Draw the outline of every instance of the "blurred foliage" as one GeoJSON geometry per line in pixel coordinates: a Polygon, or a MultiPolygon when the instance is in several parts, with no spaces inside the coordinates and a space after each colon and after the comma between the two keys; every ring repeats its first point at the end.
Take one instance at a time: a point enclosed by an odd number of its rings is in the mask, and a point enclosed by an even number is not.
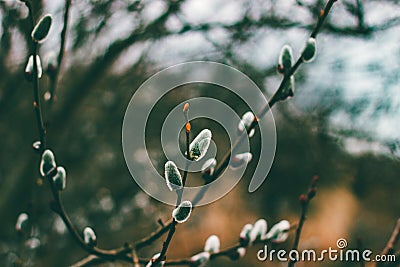
{"type": "MultiPolygon", "coordinates": [[[[52,104],[45,102],[44,107],[49,146],[55,152],[58,162],[68,170],[67,190],[63,194],[66,208],[79,229],[89,225],[96,229],[100,247],[111,248],[142,237],[156,228],[158,218],[169,219],[170,208],[151,199],[140,190],[131,178],[124,161],[121,146],[122,119],[129,100],[140,84],[157,71],[172,64],[193,60],[211,60],[229,64],[244,72],[270,96],[277,85],[276,64],[280,48],[285,42],[293,43],[295,50],[299,50],[324,1],[253,1],[239,0],[228,3],[223,1],[102,0],[98,1],[72,1],[65,58],[57,88],[57,101],[52,104]]],[[[361,50],[373,53],[385,52],[385,44],[379,39],[398,31],[400,19],[398,1],[347,1],[338,2],[322,34],[317,61],[301,69],[297,75],[297,91],[294,98],[273,108],[278,135],[276,157],[268,178],[260,190],[250,195],[246,190],[256,160],[249,165],[245,179],[227,196],[218,202],[198,209],[189,222],[179,228],[171,248],[171,257],[187,257],[199,251],[208,235],[220,235],[223,248],[235,241],[243,224],[254,222],[256,218],[263,217],[271,224],[285,218],[295,222],[299,214],[298,195],[306,190],[312,176],[316,174],[321,177],[320,189],[311,209],[304,231],[302,246],[324,248],[335,245],[338,238],[346,237],[354,248],[360,235],[365,246],[377,253],[384,247],[395,221],[399,216],[400,204],[398,200],[400,167],[398,158],[399,140],[395,138],[382,138],[378,132],[362,127],[343,127],[337,125],[337,114],[349,114],[350,126],[360,125],[358,121],[399,116],[399,71],[400,48],[398,44],[391,51],[397,51],[388,70],[386,63],[367,59],[361,62],[364,74],[383,78],[373,85],[384,90],[372,95],[359,90],[361,97],[349,101],[346,95],[353,85],[351,63],[354,58],[335,41],[353,49],[376,43],[383,51],[361,50]],[[323,76],[330,72],[334,79],[323,76]],[[388,11],[383,16],[378,10],[388,11]],[[340,56],[341,51],[349,60],[340,56]]],[[[68,235],[62,223],[49,208],[51,197],[46,182],[42,186],[38,169],[38,155],[32,150],[32,143],[38,139],[32,104],[32,90],[23,73],[29,53],[30,34],[26,8],[19,0],[0,1],[0,136],[2,148],[0,152],[0,266],[19,266],[21,258],[24,266],[62,266],[70,264],[86,256],[68,235]],[[15,220],[22,211],[29,214],[37,240],[27,240],[14,231],[15,220]],[[34,246],[38,239],[41,245],[34,246]]],[[[45,67],[47,52],[59,50],[64,1],[34,1],[35,19],[48,11],[54,15],[54,26],[40,52],[45,67]]],[[[193,89],[172,94],[157,108],[166,114],[171,104],[203,93],[222,98],[241,115],[247,110],[234,96],[193,89]]],[[[232,263],[223,258],[213,262],[209,266],[261,266],[256,257],[256,249],[251,249],[243,260],[232,263]]],[[[153,144],[150,153],[161,171],[164,157],[160,148],[153,144]]],[[[140,256],[149,257],[161,248],[161,239],[152,247],[143,251],[140,256]]],[[[146,135],[150,143],[159,140],[159,130],[153,129],[146,135]]],[[[213,125],[217,143],[225,139],[223,129],[213,125]]],[[[40,82],[42,96],[48,90],[49,80],[46,75],[40,82]]],[[[251,142],[257,158],[258,132],[251,142]]],[[[165,116],[154,116],[155,125],[161,124],[165,116]]],[[[398,124],[388,125],[398,130],[398,124]]]]}

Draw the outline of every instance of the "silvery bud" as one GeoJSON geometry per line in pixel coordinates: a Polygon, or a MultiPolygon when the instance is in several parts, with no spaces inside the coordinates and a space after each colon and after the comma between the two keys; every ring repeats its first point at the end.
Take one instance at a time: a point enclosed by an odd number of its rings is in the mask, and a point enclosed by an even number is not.
{"type": "Polygon", "coordinates": [[[239,258],[243,258],[245,256],[246,250],[244,247],[241,247],[237,249],[237,252],[239,256],[239,258]]]}
{"type": "Polygon", "coordinates": [[[301,54],[301,57],[304,62],[310,62],[314,60],[316,53],[316,42],[315,38],[309,38],[306,43],[304,48],[301,54]]]}
{"type": "Polygon", "coordinates": [[[232,168],[238,168],[249,163],[252,159],[252,154],[249,152],[244,153],[238,154],[234,156],[233,157],[230,163],[232,168]]]}
{"type": "Polygon", "coordinates": [[[259,219],[254,225],[249,235],[250,239],[250,243],[252,243],[257,240],[262,240],[265,236],[267,232],[267,224],[266,220],[262,219],[259,219]]]}
{"type": "Polygon", "coordinates": [[[21,232],[25,230],[27,226],[29,217],[28,214],[24,213],[22,213],[18,216],[15,227],[16,231],[21,232]]]}
{"type": "Polygon", "coordinates": [[[96,246],[97,242],[97,238],[93,229],[89,227],[86,227],[83,232],[84,237],[84,241],[87,245],[92,246],[96,246]]]}
{"type": "Polygon", "coordinates": [[[292,97],[294,95],[295,87],[295,80],[294,75],[291,75],[290,78],[291,79],[287,82],[285,87],[283,91],[282,92],[285,97],[292,97]]]}
{"type": "Polygon", "coordinates": [[[238,260],[243,257],[245,256],[246,250],[244,247],[240,247],[238,248],[234,251],[230,252],[228,256],[231,260],[238,260]]]}
{"type": "Polygon", "coordinates": [[[146,266],[147,267],[163,267],[165,263],[165,261],[161,261],[157,263],[155,263],[158,259],[160,257],[161,253],[154,254],[152,258],[146,266]]]}
{"type": "Polygon", "coordinates": [[[220,249],[220,241],[217,235],[212,235],[206,240],[205,244],[204,249],[205,252],[214,253],[218,253],[220,249]]]}
{"type": "Polygon", "coordinates": [[[276,243],[280,243],[285,242],[289,235],[288,230],[289,232],[290,227],[290,223],[286,220],[283,220],[278,223],[274,225],[266,235],[264,238],[264,240],[269,240],[272,242],[276,243]]]}
{"type": "Polygon", "coordinates": [[[33,149],[36,151],[40,151],[41,147],[41,142],[39,141],[35,141],[32,145],[33,149]]]}
{"type": "Polygon", "coordinates": [[[57,189],[60,191],[64,190],[66,187],[66,172],[64,168],[64,167],[59,166],[58,168],[57,166],[57,172],[55,176],[53,177],[53,181],[57,189]]]}
{"type": "Polygon", "coordinates": [[[210,253],[208,252],[202,252],[197,254],[193,256],[192,256],[190,260],[195,264],[200,267],[205,265],[206,262],[209,261],[210,257],[210,253]]]}
{"type": "Polygon", "coordinates": [[[183,201],[178,207],[173,210],[172,215],[172,216],[176,222],[181,223],[186,222],[190,216],[192,209],[192,203],[189,201],[183,201]]]}
{"type": "Polygon", "coordinates": [[[189,146],[189,153],[190,159],[197,161],[201,159],[206,153],[210,144],[211,139],[212,135],[211,131],[208,129],[204,129],[199,133],[191,143],[189,146]]]}
{"type": "Polygon", "coordinates": [[[47,149],[43,152],[40,164],[40,172],[43,177],[45,177],[48,173],[50,171],[56,167],[56,164],[54,155],[52,151],[48,149],[47,149]]]}
{"type": "MultiPolygon", "coordinates": [[[[25,70],[25,72],[27,79],[31,79],[33,74],[33,68],[34,64],[33,60],[33,56],[31,55],[28,60],[25,70]]],[[[39,79],[42,77],[42,68],[41,61],[39,55],[36,55],[37,67],[37,75],[39,79]]]]}
{"type": "Polygon", "coordinates": [[[217,162],[215,158],[210,158],[212,159],[209,159],[203,164],[201,168],[201,172],[203,175],[208,174],[210,176],[212,176],[214,172],[215,168],[217,164],[217,162]]]}
{"type": "Polygon", "coordinates": [[[181,189],[183,185],[182,178],[180,173],[177,167],[173,161],[168,161],[165,165],[165,176],[166,182],[168,187],[171,191],[181,189]]]}
{"type": "Polygon", "coordinates": [[[283,73],[291,68],[294,60],[293,61],[293,57],[292,48],[288,45],[284,45],[281,50],[279,60],[279,65],[281,66],[282,70],[283,73]]]}
{"type": "Polygon", "coordinates": [[[52,17],[50,14],[46,14],[38,21],[33,30],[31,34],[32,39],[37,42],[43,42],[49,33],[52,22],[52,17]]]}
{"type": "MultiPolygon", "coordinates": [[[[238,133],[240,134],[250,127],[253,122],[255,117],[253,113],[249,111],[250,112],[246,112],[242,117],[241,120],[238,125],[238,133]]],[[[249,133],[249,137],[251,138],[254,134],[255,133],[255,129],[253,128],[249,133]]]]}
{"type": "Polygon", "coordinates": [[[251,224],[245,224],[240,233],[240,242],[246,245],[249,243],[250,239],[250,232],[252,231],[253,225],[251,224]]]}

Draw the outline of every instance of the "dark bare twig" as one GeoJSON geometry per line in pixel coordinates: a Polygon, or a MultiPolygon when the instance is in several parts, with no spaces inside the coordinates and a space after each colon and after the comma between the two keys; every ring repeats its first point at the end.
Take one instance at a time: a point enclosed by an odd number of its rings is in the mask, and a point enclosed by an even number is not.
{"type": "MultiPolygon", "coordinates": [[[[292,247],[292,251],[297,251],[301,235],[302,229],[306,219],[308,208],[310,202],[314,197],[316,193],[316,185],[318,181],[318,176],[314,176],[307,194],[301,194],[299,200],[302,206],[302,210],[300,218],[296,231],[294,242],[292,247]]],[[[291,259],[287,267],[294,267],[296,261],[292,260],[291,259]]]]}
{"type": "MultiPolygon", "coordinates": [[[[32,46],[33,68],[32,78],[33,96],[34,98],[33,105],[35,113],[38,131],[39,132],[40,144],[39,152],[45,151],[46,145],[46,130],[44,126],[41,105],[39,89],[38,69],[37,66],[38,43],[32,39],[32,46]]],[[[35,26],[35,20],[33,14],[33,9],[31,3],[27,0],[21,0],[26,6],[28,8],[28,12],[31,23],[32,31],[35,26]]]]}
{"type": "MultiPolygon", "coordinates": [[[[52,179],[56,173],[56,169],[54,169],[45,177],[47,177],[54,200],[52,207],[55,212],[61,217],[70,233],[80,246],[89,253],[95,255],[108,259],[119,258],[124,259],[127,249],[128,248],[122,248],[115,250],[105,250],[95,247],[91,247],[86,244],[72,223],[63,205],[60,193],[56,187],[52,179]]],[[[33,104],[40,138],[40,144],[39,151],[41,152],[45,150],[47,146],[46,141],[46,131],[44,127],[43,120],[40,97],[39,94],[39,86],[37,60],[38,43],[32,39],[33,72],[32,75],[32,83],[34,96],[34,100],[33,104]]],[[[33,11],[31,3],[27,0],[21,0],[27,6],[30,20],[32,25],[32,31],[35,25],[35,20],[33,16],[33,11]]]]}
{"type": "Polygon", "coordinates": [[[139,260],[138,256],[137,255],[136,250],[132,250],[132,255],[133,267],[140,267],[139,260]]]}
{"type": "Polygon", "coordinates": [[[384,249],[382,250],[381,255],[386,255],[393,254],[394,252],[394,248],[397,243],[400,239],[400,217],[397,221],[396,225],[384,249]]]}
{"type": "MultiPolygon", "coordinates": [[[[184,190],[186,182],[191,159],[190,156],[190,137],[191,125],[188,118],[188,104],[187,102],[184,106],[183,112],[185,116],[186,120],[185,128],[186,154],[186,159],[187,159],[183,177],[182,182],[182,188],[178,190],[177,191],[177,198],[176,207],[178,207],[182,200],[182,197],[184,190]]],[[[156,261],[155,260],[156,263],[165,260],[167,251],[176,229],[177,222],[174,218],[169,229],[168,235],[165,242],[163,244],[162,251],[161,249],[160,255],[156,261]]]]}
{"type": "Polygon", "coordinates": [[[61,217],[69,232],[81,248],[91,254],[107,259],[113,260],[117,259],[130,260],[126,255],[126,253],[131,251],[130,246],[124,246],[119,249],[109,250],[104,250],[100,248],[90,246],[86,244],[78,231],[75,226],[74,226],[65,209],[61,198],[61,194],[56,187],[52,179],[54,172],[47,175],[48,180],[54,200],[52,207],[53,211],[57,213],[61,217]]]}
{"type": "MultiPolygon", "coordinates": [[[[247,247],[251,244],[247,244],[246,246],[239,242],[216,253],[212,253],[210,256],[210,261],[220,257],[229,257],[236,252],[238,248],[243,247],[247,247]]],[[[92,266],[101,263],[107,262],[107,260],[98,257],[93,255],[90,255],[85,258],[72,265],[72,267],[83,267],[92,266]]],[[[165,262],[165,266],[187,266],[192,267],[198,266],[189,259],[176,259],[174,260],[168,260],[165,262]]],[[[251,245],[263,244],[267,244],[271,240],[257,240],[251,245]]],[[[296,229],[299,223],[295,222],[291,224],[291,228],[287,231],[290,232],[296,229]]],[[[139,259],[139,263],[144,264],[148,263],[151,259],[139,259]]],[[[132,257],[128,253],[127,258],[132,257]]]]}
{"type": "Polygon", "coordinates": [[[56,89],[58,78],[58,77],[65,52],[65,48],[67,37],[66,33],[67,33],[68,24],[69,20],[69,12],[71,4],[71,0],[65,0],[64,16],[63,21],[63,26],[60,37],[60,45],[58,54],[57,59],[57,65],[52,76],[50,80],[50,90],[49,88],[50,96],[49,103],[51,103],[56,100],[56,89]]]}
{"type": "Polygon", "coordinates": [[[155,263],[157,263],[165,260],[166,258],[166,254],[169,247],[171,241],[176,230],[176,226],[177,224],[176,220],[173,219],[171,226],[170,226],[168,234],[166,239],[163,244],[162,249],[160,253],[160,255],[155,261],[155,263]]]}
{"type": "Polygon", "coordinates": [[[364,8],[362,0],[356,0],[357,9],[358,25],[359,29],[364,29],[365,24],[364,21],[364,8]]]}
{"type": "Polygon", "coordinates": [[[136,250],[137,251],[145,247],[150,245],[155,241],[157,240],[166,233],[169,229],[172,223],[172,219],[166,223],[163,227],[156,231],[152,233],[148,236],[144,238],[137,242],[134,246],[136,250]]]}

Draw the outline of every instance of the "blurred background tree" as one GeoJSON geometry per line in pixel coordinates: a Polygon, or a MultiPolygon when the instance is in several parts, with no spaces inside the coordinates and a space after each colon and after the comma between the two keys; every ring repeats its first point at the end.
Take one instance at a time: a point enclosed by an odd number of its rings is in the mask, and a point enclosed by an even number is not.
{"type": "MultiPolygon", "coordinates": [[[[54,102],[44,102],[49,145],[56,153],[58,160],[68,171],[67,189],[63,195],[66,207],[77,226],[81,229],[89,224],[95,227],[101,247],[115,247],[126,241],[137,240],[156,228],[158,218],[165,220],[171,215],[169,207],[153,200],[141,191],[132,179],[125,164],[121,147],[121,129],[124,112],[131,97],[140,84],[157,71],[177,63],[195,60],[210,60],[228,64],[242,71],[270,96],[279,84],[276,66],[280,49],[286,42],[299,52],[324,2],[320,0],[288,1],[264,0],[237,0],[233,1],[197,0],[161,1],[100,0],[96,1],[71,1],[64,59],[56,89],[54,102]]],[[[318,40],[319,53],[315,61],[298,70],[295,97],[274,107],[278,138],[276,157],[271,171],[261,189],[250,195],[246,190],[255,161],[249,165],[247,176],[231,193],[216,203],[197,209],[189,223],[179,229],[172,245],[169,257],[187,257],[201,250],[205,240],[211,234],[219,235],[225,247],[235,241],[242,226],[260,217],[266,218],[271,224],[283,218],[295,221],[299,213],[298,195],[306,189],[311,177],[316,174],[322,178],[318,195],[313,203],[300,245],[301,249],[334,247],[338,238],[346,238],[354,248],[360,236],[364,246],[377,253],[384,247],[399,213],[400,134],[399,127],[400,104],[399,77],[400,48],[398,36],[400,21],[399,1],[344,0],[338,2],[330,15],[318,40]]],[[[22,260],[24,266],[62,266],[72,264],[86,255],[69,236],[61,220],[48,208],[51,197],[47,185],[41,185],[38,170],[38,158],[32,150],[32,143],[38,139],[32,106],[32,91],[23,73],[30,51],[30,26],[25,5],[17,0],[2,0],[0,4],[0,123],[0,137],[2,141],[0,175],[0,266],[13,266],[22,260]],[[35,240],[22,240],[14,230],[16,218],[20,212],[27,212],[34,227],[35,240]]],[[[36,19],[47,12],[53,15],[54,23],[47,41],[40,48],[44,69],[48,63],[49,53],[59,51],[65,1],[36,1],[32,2],[36,19]]],[[[168,107],[192,97],[205,94],[223,99],[228,104],[235,100],[234,96],[200,87],[174,92],[158,108],[163,115],[168,113],[168,107]]],[[[264,264],[257,261],[255,247],[241,261],[233,262],[222,259],[212,262],[211,266],[260,266],[264,264]]],[[[161,174],[165,160],[160,146],[150,145],[150,155],[161,174]]],[[[162,238],[154,247],[144,250],[141,255],[148,258],[161,248],[162,238]]],[[[50,87],[49,75],[40,80],[43,98],[50,87]]],[[[150,144],[160,140],[159,130],[154,130],[147,133],[150,144]]],[[[163,116],[153,116],[154,129],[163,123],[163,116]]],[[[242,115],[247,109],[243,104],[233,108],[242,115]]],[[[259,140],[256,135],[251,142],[256,154],[259,140]]],[[[215,134],[218,143],[224,133],[220,128],[215,134]]],[[[210,122],[198,121],[198,129],[210,122]]],[[[297,266],[312,266],[300,262],[297,266]]]]}

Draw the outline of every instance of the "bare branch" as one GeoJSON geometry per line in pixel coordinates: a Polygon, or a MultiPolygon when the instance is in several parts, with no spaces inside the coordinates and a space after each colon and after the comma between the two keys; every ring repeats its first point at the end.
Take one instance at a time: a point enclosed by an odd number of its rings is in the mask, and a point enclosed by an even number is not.
{"type": "MultiPolygon", "coordinates": [[[[308,194],[304,194],[300,195],[300,199],[299,199],[302,206],[302,210],[300,218],[298,225],[296,229],[296,233],[294,241],[292,248],[292,251],[296,251],[298,247],[300,239],[303,226],[305,222],[309,204],[311,200],[315,196],[316,192],[316,185],[318,181],[318,177],[316,175],[312,180],[310,187],[307,193],[308,194]]],[[[297,263],[293,260],[290,260],[288,267],[294,267],[295,263],[297,263]]]]}
{"type": "Polygon", "coordinates": [[[395,246],[400,239],[400,218],[399,218],[393,231],[391,236],[388,241],[388,242],[383,250],[382,249],[381,255],[386,255],[393,254],[395,246]]]}
{"type": "Polygon", "coordinates": [[[61,32],[60,41],[60,45],[57,60],[57,65],[55,71],[50,78],[50,90],[49,88],[50,95],[50,99],[49,100],[51,104],[56,98],[56,89],[58,78],[59,73],[61,68],[62,62],[65,52],[65,48],[67,37],[66,33],[67,33],[69,17],[69,12],[71,4],[71,0],[65,0],[64,16],[63,21],[63,27],[61,32]]]}

